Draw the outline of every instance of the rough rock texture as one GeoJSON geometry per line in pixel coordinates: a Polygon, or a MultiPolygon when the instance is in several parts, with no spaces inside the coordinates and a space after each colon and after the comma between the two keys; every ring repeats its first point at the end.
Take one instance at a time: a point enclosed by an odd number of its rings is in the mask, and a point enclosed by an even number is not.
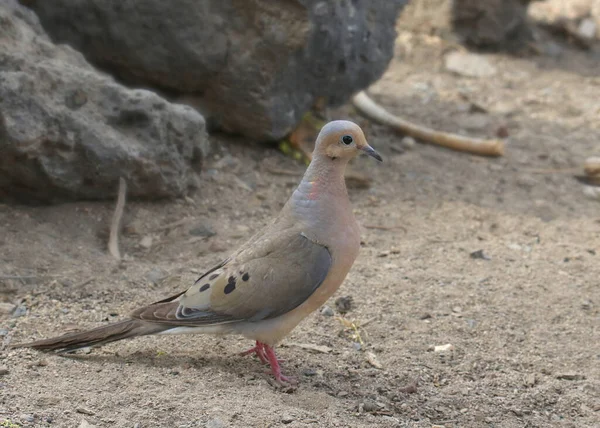
{"type": "Polygon", "coordinates": [[[529,15],[538,22],[559,30],[564,30],[568,35],[572,35],[581,39],[600,39],[600,0],[547,0],[543,2],[533,4],[529,11],[529,15]]]}
{"type": "Polygon", "coordinates": [[[129,82],[159,87],[180,94],[195,94],[203,98],[204,113],[215,119],[225,129],[257,139],[278,139],[290,132],[309,108],[323,96],[331,104],[343,103],[355,92],[366,87],[381,76],[393,54],[396,16],[407,0],[364,0],[342,1],[286,0],[145,0],[142,8],[138,2],[124,2],[120,0],[54,1],[22,0],[38,13],[45,28],[56,41],[69,43],[84,54],[89,60],[129,82]]]}
{"type": "Polygon", "coordinates": [[[0,199],[53,202],[78,199],[96,199],[114,197],[120,175],[128,181],[130,196],[150,198],[170,197],[183,194],[193,181],[193,165],[198,165],[208,147],[204,118],[190,107],[171,104],[149,91],[127,89],[91,67],[80,54],[67,46],[56,46],[48,39],[33,12],[11,0],[3,0],[0,4],[0,199]]]}
{"type": "Polygon", "coordinates": [[[532,37],[530,28],[527,19],[527,6],[533,0],[413,0],[403,13],[400,22],[400,29],[416,32],[439,35],[444,38],[456,38],[458,42],[465,43],[478,48],[499,49],[522,48],[532,37]]]}
{"type": "Polygon", "coordinates": [[[452,21],[454,30],[468,43],[477,47],[494,48],[502,46],[511,47],[521,47],[523,41],[530,40],[532,36],[527,19],[527,6],[533,0],[454,0],[452,21]]]}

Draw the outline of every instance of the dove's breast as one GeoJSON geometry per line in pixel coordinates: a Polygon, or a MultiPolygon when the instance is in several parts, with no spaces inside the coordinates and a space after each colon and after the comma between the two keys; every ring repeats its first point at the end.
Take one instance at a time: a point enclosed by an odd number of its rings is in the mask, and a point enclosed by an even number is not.
{"type": "MultiPolygon", "coordinates": [[[[360,246],[360,230],[351,210],[338,213],[337,221],[319,222],[317,217],[306,222],[302,233],[307,237],[315,242],[328,248],[332,259],[330,270],[322,283],[308,299],[294,309],[278,317],[252,323],[244,322],[235,327],[237,331],[247,337],[273,346],[282,339],[307,316],[325,303],[343,282],[351,268],[358,254],[360,246]]],[[[331,219],[331,215],[325,217],[331,219]]]]}

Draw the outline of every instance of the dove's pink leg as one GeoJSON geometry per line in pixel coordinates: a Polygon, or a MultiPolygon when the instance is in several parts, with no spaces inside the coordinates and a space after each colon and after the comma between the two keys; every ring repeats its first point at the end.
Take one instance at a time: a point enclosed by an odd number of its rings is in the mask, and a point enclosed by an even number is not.
{"type": "Polygon", "coordinates": [[[265,348],[264,350],[265,345],[263,343],[256,341],[256,345],[252,348],[251,348],[246,351],[242,352],[241,355],[243,356],[251,354],[256,354],[263,364],[268,364],[269,362],[265,353],[265,348]]]}
{"type": "Polygon", "coordinates": [[[265,354],[271,367],[272,373],[277,381],[281,384],[296,384],[297,382],[292,378],[287,377],[281,374],[281,369],[277,357],[273,348],[267,344],[261,343],[265,354]]]}

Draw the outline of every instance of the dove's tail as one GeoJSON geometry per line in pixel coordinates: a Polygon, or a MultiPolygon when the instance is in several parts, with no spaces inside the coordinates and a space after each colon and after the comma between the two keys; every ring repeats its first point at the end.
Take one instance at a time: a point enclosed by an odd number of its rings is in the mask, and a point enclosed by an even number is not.
{"type": "Polygon", "coordinates": [[[71,333],[56,337],[27,343],[13,345],[12,348],[31,348],[43,351],[68,352],[83,348],[99,346],[112,342],[128,338],[160,333],[173,327],[134,319],[130,319],[116,323],[80,332],[71,333]]]}

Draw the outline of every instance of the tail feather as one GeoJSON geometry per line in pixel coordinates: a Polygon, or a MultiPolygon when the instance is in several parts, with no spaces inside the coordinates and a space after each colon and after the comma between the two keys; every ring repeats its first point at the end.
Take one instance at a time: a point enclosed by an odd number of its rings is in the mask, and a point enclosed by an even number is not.
{"type": "Polygon", "coordinates": [[[71,333],[56,337],[32,342],[12,345],[13,348],[31,348],[43,351],[68,352],[87,347],[98,346],[128,338],[147,335],[154,334],[167,330],[172,327],[134,319],[131,319],[81,332],[71,333]]]}

